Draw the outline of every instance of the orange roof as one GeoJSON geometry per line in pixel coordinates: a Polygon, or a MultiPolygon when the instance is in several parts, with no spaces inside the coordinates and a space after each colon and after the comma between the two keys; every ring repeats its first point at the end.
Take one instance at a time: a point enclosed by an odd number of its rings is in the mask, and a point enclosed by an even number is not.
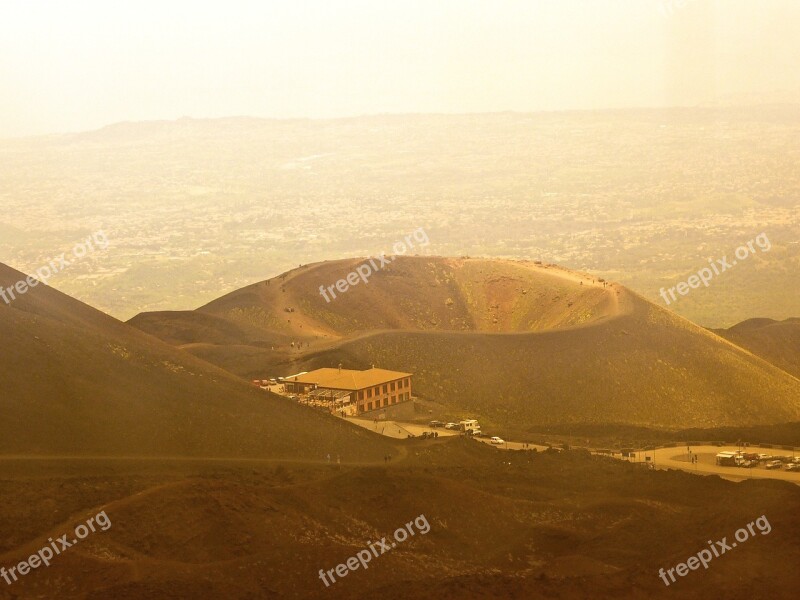
{"type": "Polygon", "coordinates": [[[386,383],[399,379],[412,376],[414,374],[374,368],[365,371],[331,368],[322,368],[310,372],[286,379],[286,381],[315,384],[321,387],[346,390],[359,390],[386,383]]]}

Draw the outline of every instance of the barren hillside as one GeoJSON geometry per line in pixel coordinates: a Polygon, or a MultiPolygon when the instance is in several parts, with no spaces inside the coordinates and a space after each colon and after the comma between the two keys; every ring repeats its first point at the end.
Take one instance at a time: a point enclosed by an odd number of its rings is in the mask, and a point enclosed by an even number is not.
{"type": "MultiPolygon", "coordinates": [[[[0,396],[0,454],[28,455],[177,456],[278,458],[283,457],[320,457],[329,452],[339,452],[349,460],[378,460],[387,447],[380,437],[354,429],[336,419],[250,387],[239,378],[141,332],[49,287],[39,285],[9,304],[0,301],[0,380],[3,392],[0,396]]],[[[25,275],[0,264],[0,285],[10,287],[25,275]]]]}
{"type": "MultiPolygon", "coordinates": [[[[352,368],[365,368],[372,364],[415,373],[415,393],[457,415],[475,415],[496,428],[528,428],[548,424],[590,423],[685,428],[800,421],[800,382],[781,369],[619,286],[549,265],[517,261],[410,257],[398,259],[363,283],[327,303],[318,290],[354,271],[364,258],[305,265],[270,281],[254,284],[223,297],[195,311],[250,330],[233,343],[215,343],[194,333],[183,335],[183,348],[242,377],[266,377],[340,363],[352,368]],[[293,339],[288,345],[266,343],[280,333],[293,339]]],[[[141,315],[132,321],[157,336],[175,329],[174,322],[187,317],[141,315]]]]}

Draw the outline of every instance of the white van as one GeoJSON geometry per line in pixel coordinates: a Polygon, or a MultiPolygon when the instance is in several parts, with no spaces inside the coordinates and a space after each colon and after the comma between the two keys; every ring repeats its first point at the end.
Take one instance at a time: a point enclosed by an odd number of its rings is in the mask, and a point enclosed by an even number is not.
{"type": "Polygon", "coordinates": [[[465,432],[469,432],[473,435],[480,433],[480,426],[477,420],[470,419],[460,421],[459,425],[459,429],[465,432]]]}

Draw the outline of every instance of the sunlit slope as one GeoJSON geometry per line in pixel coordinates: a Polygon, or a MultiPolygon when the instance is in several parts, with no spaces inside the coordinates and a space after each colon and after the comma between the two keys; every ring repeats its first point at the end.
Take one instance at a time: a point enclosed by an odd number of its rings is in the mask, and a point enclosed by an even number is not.
{"type": "Polygon", "coordinates": [[[204,306],[198,311],[251,326],[298,336],[337,337],[370,330],[393,329],[453,331],[532,331],[590,323],[606,316],[614,310],[602,285],[588,277],[574,274],[554,266],[537,265],[531,262],[476,259],[455,259],[436,257],[399,257],[344,292],[326,290],[365,263],[365,258],[333,261],[301,267],[274,279],[242,288],[204,306]],[[320,292],[320,285],[325,289],[329,302],[320,292]]]}
{"type": "MultiPolygon", "coordinates": [[[[49,287],[39,285],[11,303],[0,302],[0,412],[0,454],[139,456],[319,457],[321,447],[340,448],[349,458],[381,456],[384,442],[334,419],[252,388],[238,378],[85,305],[49,287]]],[[[0,264],[0,286],[9,287],[25,275],[0,264]]]]}

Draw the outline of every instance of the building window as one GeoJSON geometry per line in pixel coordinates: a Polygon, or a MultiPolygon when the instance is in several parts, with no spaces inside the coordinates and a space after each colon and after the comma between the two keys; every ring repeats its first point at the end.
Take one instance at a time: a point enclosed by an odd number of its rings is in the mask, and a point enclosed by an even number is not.
{"type": "Polygon", "coordinates": [[[364,398],[364,393],[363,391],[359,391],[358,394],[358,398],[359,400],[363,400],[364,398]]]}
{"type": "Polygon", "coordinates": [[[392,382],[391,385],[391,391],[395,391],[396,389],[396,382],[392,382]]]}
{"type": "Polygon", "coordinates": [[[385,384],[383,386],[383,394],[386,394],[388,391],[388,386],[389,385],[385,384]]]}
{"type": "Polygon", "coordinates": [[[395,404],[397,402],[397,398],[396,396],[392,396],[391,401],[392,404],[395,404]]]}
{"type": "Polygon", "coordinates": [[[370,388],[367,392],[367,398],[371,398],[373,395],[373,390],[370,388]]]}

